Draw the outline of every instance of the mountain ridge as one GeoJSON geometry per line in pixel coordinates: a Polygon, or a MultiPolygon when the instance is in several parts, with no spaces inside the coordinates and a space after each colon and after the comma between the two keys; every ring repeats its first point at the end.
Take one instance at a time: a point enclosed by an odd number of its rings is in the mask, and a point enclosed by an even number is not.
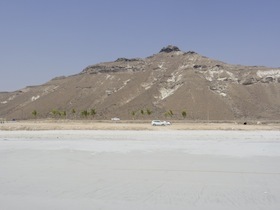
{"type": "Polygon", "coordinates": [[[44,84],[36,86],[30,86],[14,92],[0,93],[0,117],[22,119],[32,118],[32,111],[36,110],[40,118],[55,117],[51,110],[59,110],[68,113],[63,117],[79,119],[83,118],[80,113],[84,110],[94,109],[96,113],[94,119],[110,119],[117,116],[123,119],[148,119],[161,118],[203,120],[235,120],[242,119],[265,120],[275,120],[280,119],[280,69],[260,66],[246,66],[229,64],[203,56],[193,51],[184,52],[175,46],[169,45],[160,50],[157,54],[143,58],[119,58],[111,62],[103,62],[88,66],[76,75],[57,77],[44,84]],[[182,114],[183,110],[187,113],[186,118],[182,114]],[[72,113],[73,109],[77,113],[72,113]],[[147,110],[152,112],[147,114],[147,110]]]}

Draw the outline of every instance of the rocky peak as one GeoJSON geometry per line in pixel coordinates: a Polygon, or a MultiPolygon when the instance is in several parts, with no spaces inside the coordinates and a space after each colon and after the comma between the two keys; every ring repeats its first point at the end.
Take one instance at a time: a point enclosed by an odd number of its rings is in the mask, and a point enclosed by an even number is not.
{"type": "Polygon", "coordinates": [[[180,51],[180,50],[177,46],[169,45],[168,46],[161,49],[160,52],[160,53],[163,52],[168,53],[173,52],[180,51]]]}

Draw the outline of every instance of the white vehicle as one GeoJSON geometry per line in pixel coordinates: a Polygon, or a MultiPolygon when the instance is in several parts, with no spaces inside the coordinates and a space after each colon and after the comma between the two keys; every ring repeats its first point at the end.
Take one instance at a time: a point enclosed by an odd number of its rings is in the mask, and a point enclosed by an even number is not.
{"type": "Polygon", "coordinates": [[[172,124],[168,121],[163,121],[163,124],[166,125],[170,125],[172,124]]]}
{"type": "Polygon", "coordinates": [[[110,119],[113,121],[120,121],[120,118],[116,117],[110,119]]]}
{"type": "Polygon", "coordinates": [[[156,126],[164,126],[164,125],[163,121],[157,120],[153,120],[151,123],[151,125],[156,126]]]}

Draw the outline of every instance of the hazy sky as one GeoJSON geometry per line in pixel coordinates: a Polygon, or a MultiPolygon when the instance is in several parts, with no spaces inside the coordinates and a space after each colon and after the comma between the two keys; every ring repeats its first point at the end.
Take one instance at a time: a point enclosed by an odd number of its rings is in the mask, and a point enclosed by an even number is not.
{"type": "Polygon", "coordinates": [[[233,64],[254,65],[263,65],[273,67],[280,67],[280,0],[274,0],[0,0],[0,32],[1,36],[0,43],[0,91],[11,91],[23,88],[28,85],[36,85],[44,83],[57,76],[66,76],[81,72],[86,66],[106,61],[111,61],[121,57],[131,58],[136,57],[146,57],[156,53],[163,47],[169,44],[177,45],[183,51],[192,50],[209,57],[233,64]]]}

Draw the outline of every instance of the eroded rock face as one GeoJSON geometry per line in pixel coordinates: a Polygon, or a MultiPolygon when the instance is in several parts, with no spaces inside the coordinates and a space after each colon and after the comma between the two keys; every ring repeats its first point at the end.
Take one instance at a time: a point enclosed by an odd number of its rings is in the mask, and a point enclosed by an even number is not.
{"type": "Polygon", "coordinates": [[[243,85],[251,85],[256,83],[257,82],[256,78],[252,77],[248,77],[250,78],[246,78],[240,81],[242,82],[239,82],[243,85]]]}
{"type": "Polygon", "coordinates": [[[194,65],[193,68],[203,70],[201,69],[206,69],[208,67],[205,65],[194,65]]]}
{"type": "Polygon", "coordinates": [[[163,52],[168,53],[173,52],[180,51],[180,50],[177,46],[169,45],[168,46],[161,49],[160,52],[160,53],[163,52]]]}
{"type": "Polygon", "coordinates": [[[128,71],[133,71],[131,72],[139,71],[143,70],[141,65],[132,66],[118,65],[109,66],[103,65],[91,65],[93,66],[89,66],[82,71],[82,74],[86,73],[87,74],[107,73],[123,72],[128,71]]]}
{"type": "Polygon", "coordinates": [[[264,78],[260,81],[263,83],[270,83],[274,82],[274,78],[269,76],[264,78]]]}

